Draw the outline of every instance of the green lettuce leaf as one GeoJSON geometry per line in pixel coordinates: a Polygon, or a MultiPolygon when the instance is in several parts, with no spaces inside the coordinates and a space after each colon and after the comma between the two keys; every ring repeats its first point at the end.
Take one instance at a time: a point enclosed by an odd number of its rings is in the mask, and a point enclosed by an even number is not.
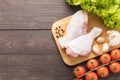
{"type": "Polygon", "coordinates": [[[66,0],[66,1],[69,5],[76,6],[80,5],[82,0],[66,0]]]}
{"type": "Polygon", "coordinates": [[[119,28],[120,26],[120,0],[66,0],[69,5],[76,6],[81,6],[82,9],[88,11],[88,12],[92,12],[96,14],[103,19],[104,23],[105,23],[106,27],[114,29],[115,28],[119,28]]]}
{"type": "Polygon", "coordinates": [[[74,4],[73,5],[73,0],[66,0],[66,1],[68,4],[73,6],[74,4]]]}

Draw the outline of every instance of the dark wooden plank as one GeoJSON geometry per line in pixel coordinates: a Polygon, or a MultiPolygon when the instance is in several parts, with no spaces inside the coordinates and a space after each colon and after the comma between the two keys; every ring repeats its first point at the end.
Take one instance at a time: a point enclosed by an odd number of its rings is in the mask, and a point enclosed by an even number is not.
{"type": "MultiPolygon", "coordinates": [[[[21,80],[32,80],[33,78],[37,80],[57,80],[55,79],[62,80],[73,80],[74,76],[73,75],[73,68],[75,67],[69,67],[67,66],[61,61],[60,56],[56,55],[42,55],[44,56],[38,55],[39,56],[33,55],[22,55],[24,56],[19,55],[15,55],[13,56],[8,56],[8,71],[11,79],[19,80],[23,79],[21,80]],[[13,74],[10,74],[11,73],[13,74]]],[[[110,73],[108,77],[103,79],[99,78],[99,80],[120,80],[120,74],[114,74],[110,73]]],[[[87,62],[83,63],[80,65],[85,65],[86,63],[87,62]]]]}
{"type": "Polygon", "coordinates": [[[65,0],[49,0],[51,1],[45,0],[25,0],[27,1],[21,0],[0,0],[0,29],[51,29],[51,27],[52,23],[59,19],[63,18],[72,14],[77,10],[79,9],[70,8],[66,3],[65,0]]]}
{"type": "MultiPolygon", "coordinates": [[[[72,14],[79,9],[79,7],[75,8],[71,7],[66,4],[65,0],[0,0],[0,80],[71,80],[74,78],[73,73],[72,71],[75,66],[71,67],[66,66],[63,62],[61,56],[60,56],[51,32],[49,29],[51,29],[52,23],[59,19],[63,18],[72,14]]],[[[120,74],[112,74],[110,73],[109,77],[108,77],[104,79],[98,79],[101,80],[120,80],[120,74]]],[[[85,66],[86,62],[79,64],[85,66]]]]}
{"type": "Polygon", "coordinates": [[[8,73],[8,56],[0,55],[0,79],[3,80],[9,80],[8,73]]]}
{"type": "Polygon", "coordinates": [[[41,55],[50,55],[59,54],[58,50],[54,41],[52,34],[50,30],[34,30],[36,31],[32,30],[28,31],[24,30],[20,31],[19,30],[15,31],[17,30],[9,31],[9,30],[7,31],[0,31],[0,54],[8,55],[12,55],[16,54],[21,55],[26,54],[30,55],[30,54],[34,55],[32,54],[36,55],[40,54],[41,55]]]}
{"type": "Polygon", "coordinates": [[[52,56],[52,55],[47,56],[47,55],[43,56],[17,56],[9,57],[9,71],[10,79],[13,80],[13,79],[18,80],[33,80],[31,79],[35,80],[33,79],[38,80],[57,80],[55,79],[62,80],[71,80],[73,76],[72,77],[71,71],[67,66],[63,66],[65,65],[61,62],[60,61],[60,57],[59,57],[55,55],[52,56]],[[21,58],[18,58],[19,57],[21,58]],[[10,74],[11,73],[13,74],[10,74]]]}
{"type": "MultiPolygon", "coordinates": [[[[73,80],[74,76],[73,77],[73,72],[72,72],[74,67],[69,67],[64,64],[61,60],[60,55],[0,55],[0,64],[1,62],[0,69],[0,79],[3,80],[73,80]]],[[[114,74],[110,73],[108,77],[104,79],[99,78],[99,80],[120,80],[120,74],[114,74]]],[[[80,64],[83,65],[85,65],[85,63],[80,64]]]]}
{"type": "Polygon", "coordinates": [[[7,60],[8,60],[7,66],[3,67],[0,66],[1,69],[0,70],[0,74],[5,73],[2,75],[0,75],[1,79],[4,80],[5,80],[4,78],[8,77],[9,80],[57,80],[55,79],[62,80],[71,80],[73,79],[72,70],[72,69],[67,66],[65,66],[65,65],[61,60],[60,55],[8,55],[4,56],[1,56],[4,58],[0,59],[1,60],[4,62],[7,60]],[[2,72],[1,71],[3,69],[7,69],[2,72]]]}

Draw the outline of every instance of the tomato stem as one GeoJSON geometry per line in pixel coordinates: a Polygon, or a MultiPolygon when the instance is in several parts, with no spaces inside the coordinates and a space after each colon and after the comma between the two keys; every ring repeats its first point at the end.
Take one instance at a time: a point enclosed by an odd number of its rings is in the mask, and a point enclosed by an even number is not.
{"type": "Polygon", "coordinates": [[[78,72],[79,70],[77,67],[76,71],[78,72]]]}
{"type": "Polygon", "coordinates": [[[114,67],[114,71],[116,71],[116,67],[114,67]]]}
{"type": "Polygon", "coordinates": [[[94,80],[94,78],[90,78],[90,80],[94,80]]]}
{"type": "Polygon", "coordinates": [[[104,56],[105,60],[109,59],[105,56],[105,58],[104,56]]]}
{"type": "Polygon", "coordinates": [[[117,56],[117,52],[115,52],[115,59],[117,56]]]}
{"type": "Polygon", "coordinates": [[[104,72],[102,72],[101,75],[104,76],[104,72]]]}

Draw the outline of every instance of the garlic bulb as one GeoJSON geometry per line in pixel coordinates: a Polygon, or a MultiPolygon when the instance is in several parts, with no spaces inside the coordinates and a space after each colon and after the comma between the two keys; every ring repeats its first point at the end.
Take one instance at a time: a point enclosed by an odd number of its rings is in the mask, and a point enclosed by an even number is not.
{"type": "Polygon", "coordinates": [[[113,30],[109,30],[109,32],[108,30],[106,34],[108,35],[107,38],[109,43],[108,43],[110,47],[118,47],[116,46],[120,45],[120,35],[119,31],[113,30]]]}
{"type": "Polygon", "coordinates": [[[108,43],[103,43],[102,52],[108,52],[109,48],[109,47],[108,43]]]}
{"type": "Polygon", "coordinates": [[[114,37],[109,43],[110,47],[116,47],[120,45],[120,36],[118,37],[114,37]]]}
{"type": "Polygon", "coordinates": [[[100,52],[99,46],[97,45],[93,45],[92,51],[96,54],[99,54],[100,52]]]}
{"type": "Polygon", "coordinates": [[[98,37],[96,41],[98,41],[96,42],[100,44],[105,42],[105,39],[102,37],[98,37]]]}
{"type": "Polygon", "coordinates": [[[120,36],[120,33],[118,31],[114,30],[110,30],[106,32],[106,33],[108,37],[107,36],[108,41],[110,41],[115,37],[116,37],[120,36]]]}

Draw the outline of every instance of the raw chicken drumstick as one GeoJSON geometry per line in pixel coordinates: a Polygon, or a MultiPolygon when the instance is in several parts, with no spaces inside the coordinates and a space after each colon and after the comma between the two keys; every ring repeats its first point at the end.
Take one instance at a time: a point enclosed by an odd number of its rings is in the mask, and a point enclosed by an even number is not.
{"type": "Polygon", "coordinates": [[[75,38],[87,33],[87,29],[88,19],[87,12],[82,10],[80,10],[76,12],[72,17],[67,27],[66,34],[66,36],[62,38],[59,39],[59,43],[61,47],[61,48],[65,48],[66,44],[70,43],[69,42],[75,38]]]}
{"type": "Polygon", "coordinates": [[[102,31],[102,29],[95,27],[90,31],[92,32],[89,32],[89,33],[82,36],[80,36],[74,39],[69,43],[67,44],[66,49],[66,53],[71,56],[76,57],[79,55],[84,56],[88,55],[91,51],[92,46],[94,39],[100,35],[102,31]]]}

